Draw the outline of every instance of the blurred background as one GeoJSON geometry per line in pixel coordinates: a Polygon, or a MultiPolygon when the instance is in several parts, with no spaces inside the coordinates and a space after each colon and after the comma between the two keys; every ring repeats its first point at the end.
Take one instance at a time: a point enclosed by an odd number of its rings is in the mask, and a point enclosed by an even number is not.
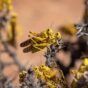
{"type": "MultiPolygon", "coordinates": [[[[31,65],[38,65],[42,63],[44,63],[44,52],[40,52],[32,54],[33,53],[23,53],[21,46],[20,48],[20,43],[25,40],[28,39],[28,35],[29,31],[40,32],[48,28],[52,28],[55,31],[57,31],[59,27],[64,25],[67,24],[79,23],[82,19],[82,18],[84,11],[85,7],[84,4],[84,0],[13,0],[14,10],[17,14],[17,24],[20,26],[17,29],[18,32],[20,32],[20,36],[17,36],[17,49],[12,49],[16,52],[20,62],[25,66],[28,68],[31,65]]],[[[18,70],[16,66],[12,65],[9,67],[11,68],[7,67],[4,71],[6,75],[11,77],[16,75],[18,70]]],[[[11,60],[11,56],[10,58],[8,54],[5,53],[0,55],[2,59],[6,62],[12,61],[11,60]]],[[[0,49],[3,49],[3,45],[1,43],[0,45],[0,49]]],[[[61,56],[64,60],[65,57],[64,54],[61,54],[61,56]]],[[[15,83],[18,83],[18,78],[16,81],[15,79],[15,83]]],[[[67,57],[69,57],[68,55],[67,57]]]]}

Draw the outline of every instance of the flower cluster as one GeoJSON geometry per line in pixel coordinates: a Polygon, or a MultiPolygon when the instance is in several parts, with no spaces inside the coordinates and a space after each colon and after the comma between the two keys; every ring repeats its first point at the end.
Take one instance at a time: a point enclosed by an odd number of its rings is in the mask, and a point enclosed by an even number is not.
{"type": "Polygon", "coordinates": [[[28,73],[23,71],[23,72],[20,73],[20,78],[21,82],[20,80],[21,84],[21,88],[26,88],[24,87],[33,88],[68,88],[66,84],[65,85],[66,80],[65,82],[64,79],[62,75],[61,76],[61,71],[56,69],[50,68],[49,67],[44,65],[40,65],[40,66],[33,67],[31,71],[31,69],[28,70],[28,73]],[[36,87],[33,87],[34,86],[36,87]]]}
{"type": "Polygon", "coordinates": [[[83,62],[79,69],[76,71],[74,73],[75,77],[74,75],[74,79],[72,83],[72,88],[79,88],[77,87],[83,88],[87,88],[88,86],[88,58],[84,58],[83,62]]]}
{"type": "Polygon", "coordinates": [[[11,18],[12,20],[14,15],[15,17],[14,13],[12,16],[12,13],[11,13],[13,9],[11,8],[13,8],[12,4],[12,0],[0,0],[0,30],[3,26],[4,28],[9,21],[10,23],[11,18]]]}
{"type": "Polygon", "coordinates": [[[17,23],[16,25],[17,21],[17,16],[15,12],[13,10],[12,0],[0,0],[0,37],[2,37],[4,41],[6,41],[11,45],[15,47],[16,47],[16,31],[17,23]],[[4,37],[3,34],[6,34],[4,37]]]}

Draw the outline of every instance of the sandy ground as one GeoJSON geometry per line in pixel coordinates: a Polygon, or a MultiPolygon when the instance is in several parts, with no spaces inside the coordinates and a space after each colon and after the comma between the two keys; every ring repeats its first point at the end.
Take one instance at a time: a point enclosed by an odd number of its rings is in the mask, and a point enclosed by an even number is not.
{"type": "MultiPolygon", "coordinates": [[[[16,51],[18,55],[19,59],[25,66],[26,63],[27,67],[32,64],[36,64],[43,63],[44,59],[43,54],[44,54],[43,52],[35,53],[36,54],[29,53],[25,54],[22,52],[22,48],[19,46],[21,42],[27,39],[28,37],[28,33],[30,30],[33,31],[40,32],[46,29],[47,28],[53,28],[55,30],[60,26],[64,24],[71,23],[76,23],[82,20],[81,19],[81,18],[83,14],[84,10],[83,0],[14,0],[13,4],[16,12],[17,12],[18,18],[18,22],[21,27],[23,31],[23,35],[17,40],[17,45],[18,47],[16,51]]],[[[16,73],[16,69],[10,69],[14,67],[15,66],[13,66],[8,70],[7,70],[9,75],[13,75],[13,73],[16,73]]],[[[5,54],[1,56],[6,59],[3,60],[7,61],[9,57],[7,57],[9,56],[5,54]]]]}

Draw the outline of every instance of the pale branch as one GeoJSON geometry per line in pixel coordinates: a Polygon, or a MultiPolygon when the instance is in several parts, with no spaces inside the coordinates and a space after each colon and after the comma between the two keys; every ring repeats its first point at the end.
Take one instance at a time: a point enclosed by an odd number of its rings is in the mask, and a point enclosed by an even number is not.
{"type": "Polygon", "coordinates": [[[2,42],[2,43],[7,53],[11,56],[14,61],[15,64],[18,65],[20,71],[24,69],[26,68],[17,60],[19,60],[15,52],[12,51],[9,47],[7,42],[3,41],[2,42]]]}

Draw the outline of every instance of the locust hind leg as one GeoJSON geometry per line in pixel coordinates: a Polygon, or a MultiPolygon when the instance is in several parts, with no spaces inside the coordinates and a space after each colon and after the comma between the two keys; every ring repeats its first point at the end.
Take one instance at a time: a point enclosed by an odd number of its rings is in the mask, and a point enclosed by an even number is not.
{"type": "Polygon", "coordinates": [[[49,45],[47,44],[49,43],[43,43],[41,44],[34,44],[33,47],[39,49],[37,50],[41,50],[49,45]]]}
{"type": "Polygon", "coordinates": [[[31,42],[31,40],[29,39],[25,41],[20,44],[21,48],[22,47],[28,46],[31,42]]]}
{"type": "Polygon", "coordinates": [[[33,48],[31,45],[23,49],[24,54],[25,53],[27,53],[33,50],[31,49],[33,48]]]}
{"type": "Polygon", "coordinates": [[[26,53],[30,52],[34,53],[40,51],[41,51],[41,49],[35,46],[30,45],[30,46],[27,47],[23,49],[23,52],[26,53]]]}

